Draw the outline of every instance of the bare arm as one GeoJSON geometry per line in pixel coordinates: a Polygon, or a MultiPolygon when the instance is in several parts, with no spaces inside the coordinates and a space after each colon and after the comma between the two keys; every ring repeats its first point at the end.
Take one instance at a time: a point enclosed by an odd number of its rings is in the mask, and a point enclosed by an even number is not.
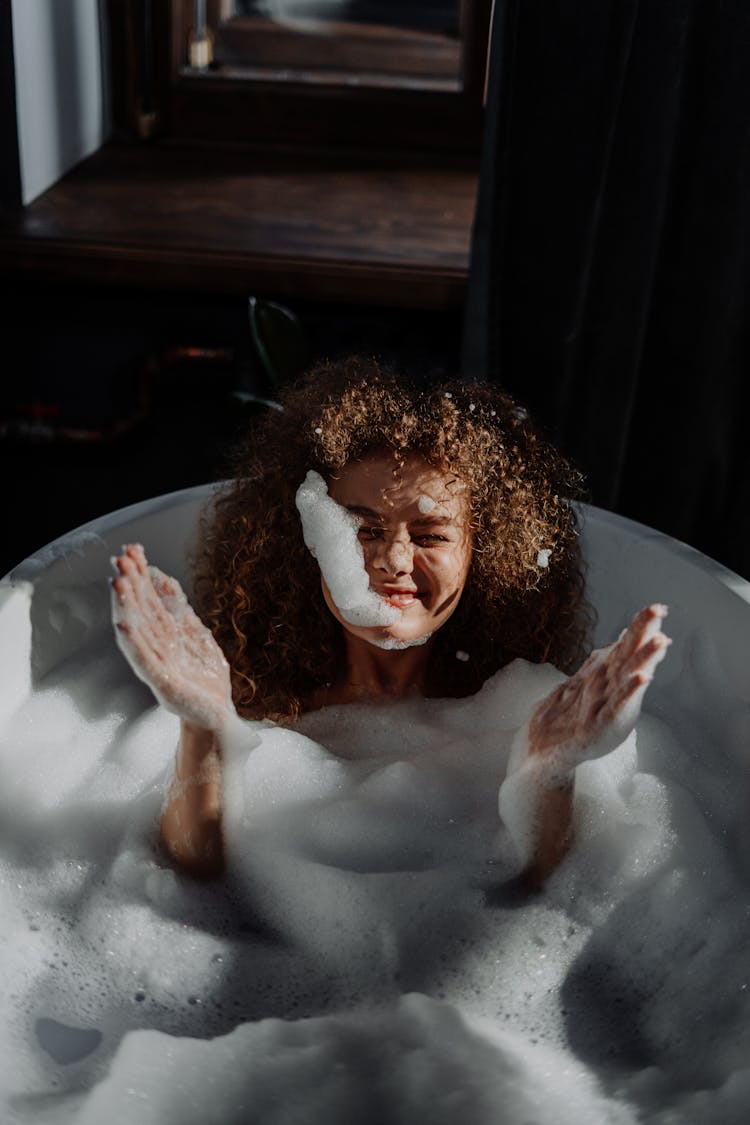
{"type": "MultiPolygon", "coordinates": [[[[540,883],[556,868],[568,850],[572,839],[572,820],[575,770],[581,762],[603,756],[616,748],[633,729],[640,714],[643,696],[658,664],[663,659],[670,641],[660,629],[667,610],[663,605],[652,605],[639,612],[615,644],[592,653],[576,674],[553,691],[536,708],[529,722],[520,770],[524,770],[527,808],[524,813],[530,818],[531,856],[526,873],[531,882],[540,883]]],[[[521,795],[522,787],[516,783],[516,791],[521,795]]],[[[503,808],[503,796],[501,787],[501,816],[503,808]]]]}
{"type": "Polygon", "coordinates": [[[179,584],[148,564],[141,546],[129,545],[114,561],[118,575],[113,581],[113,619],[119,646],[138,676],[150,687],[161,704],[181,718],[180,739],[175,768],[161,822],[162,844],[175,862],[198,878],[218,875],[224,866],[221,789],[221,732],[234,713],[228,664],[212,636],[188,604],[179,584]]]}
{"type": "Polygon", "coordinates": [[[222,831],[222,777],[220,744],[214,732],[182,720],[174,775],[170,785],[161,821],[161,842],[166,851],[177,864],[196,877],[210,878],[218,876],[224,868],[224,851],[222,831]]]}

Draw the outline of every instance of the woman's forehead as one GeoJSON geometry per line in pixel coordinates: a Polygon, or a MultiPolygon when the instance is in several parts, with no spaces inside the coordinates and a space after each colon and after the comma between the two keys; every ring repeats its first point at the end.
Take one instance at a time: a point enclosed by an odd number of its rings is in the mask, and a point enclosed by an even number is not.
{"type": "Polygon", "coordinates": [[[331,476],[329,487],[331,495],[339,502],[377,509],[381,506],[414,505],[422,512],[433,510],[433,505],[445,506],[455,515],[464,509],[468,501],[468,491],[464,482],[448,468],[429,464],[420,454],[414,453],[397,462],[391,453],[383,451],[348,463],[342,470],[331,476]]]}

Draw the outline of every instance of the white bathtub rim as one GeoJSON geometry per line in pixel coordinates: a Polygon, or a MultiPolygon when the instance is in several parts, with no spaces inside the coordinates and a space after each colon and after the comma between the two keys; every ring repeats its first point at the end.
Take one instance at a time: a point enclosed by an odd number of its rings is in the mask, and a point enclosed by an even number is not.
{"type": "Polygon", "coordinates": [[[11,582],[33,581],[42,572],[58,564],[72,553],[80,555],[89,543],[110,538],[119,529],[166,511],[171,512],[186,505],[193,512],[197,521],[198,507],[209,500],[222,486],[222,482],[202,484],[168,492],[112,510],[80,525],[45,544],[17,564],[1,579],[0,583],[11,582]]]}

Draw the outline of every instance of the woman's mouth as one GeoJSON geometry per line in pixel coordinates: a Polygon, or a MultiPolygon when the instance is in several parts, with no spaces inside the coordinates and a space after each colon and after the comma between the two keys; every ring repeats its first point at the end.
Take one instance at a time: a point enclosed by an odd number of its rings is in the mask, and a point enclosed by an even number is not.
{"type": "Polygon", "coordinates": [[[425,596],[425,594],[415,589],[409,589],[394,587],[386,587],[374,587],[375,592],[389,604],[397,608],[402,609],[408,608],[411,605],[420,602],[425,596]]]}

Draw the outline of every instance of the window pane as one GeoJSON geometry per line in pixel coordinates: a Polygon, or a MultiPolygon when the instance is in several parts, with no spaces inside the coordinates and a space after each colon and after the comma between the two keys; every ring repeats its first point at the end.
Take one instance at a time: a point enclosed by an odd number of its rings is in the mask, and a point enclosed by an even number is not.
{"type": "Polygon", "coordinates": [[[365,23],[393,26],[457,36],[459,27],[457,0],[234,0],[233,7],[234,14],[240,16],[258,16],[278,22],[301,21],[327,21],[365,23]]]}
{"type": "Polygon", "coordinates": [[[460,88],[461,68],[461,44],[459,36],[459,0],[295,0],[222,0],[217,26],[213,27],[214,66],[230,77],[286,81],[352,85],[418,88],[451,91],[460,88]]]}

